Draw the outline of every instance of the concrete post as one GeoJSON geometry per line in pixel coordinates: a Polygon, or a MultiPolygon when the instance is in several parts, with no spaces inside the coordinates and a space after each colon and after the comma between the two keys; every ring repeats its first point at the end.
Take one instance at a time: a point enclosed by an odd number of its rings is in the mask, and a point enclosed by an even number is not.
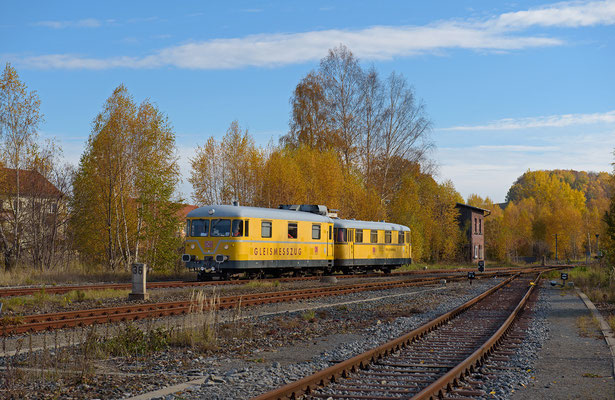
{"type": "Polygon", "coordinates": [[[146,278],[147,268],[146,264],[136,263],[132,265],[132,293],[129,294],[129,300],[146,300],[150,297],[148,293],[146,293],[146,278]]]}

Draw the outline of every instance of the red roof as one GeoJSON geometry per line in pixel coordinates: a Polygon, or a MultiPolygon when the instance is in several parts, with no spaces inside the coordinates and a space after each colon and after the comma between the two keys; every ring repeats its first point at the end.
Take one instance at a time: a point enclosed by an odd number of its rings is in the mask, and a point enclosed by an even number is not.
{"type": "MultiPolygon", "coordinates": [[[[33,170],[19,170],[19,193],[24,196],[39,197],[60,197],[64,195],[57,188],[38,172],[33,170]]],[[[0,194],[16,195],[17,191],[17,174],[15,169],[4,168],[0,168],[0,194]]]]}
{"type": "Polygon", "coordinates": [[[182,220],[186,219],[187,214],[191,211],[199,207],[195,205],[181,205],[181,206],[178,211],[177,214],[180,218],[182,220]]]}

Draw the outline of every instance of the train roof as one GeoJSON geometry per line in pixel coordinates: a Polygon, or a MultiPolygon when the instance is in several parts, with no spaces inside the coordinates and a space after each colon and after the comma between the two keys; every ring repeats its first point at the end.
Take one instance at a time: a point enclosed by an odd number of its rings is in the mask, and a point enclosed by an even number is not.
{"type": "Polygon", "coordinates": [[[378,230],[406,231],[410,231],[409,227],[402,225],[393,223],[385,222],[364,221],[358,220],[334,219],[334,227],[339,228],[369,229],[378,230]]]}
{"type": "Polygon", "coordinates": [[[294,221],[333,222],[332,218],[308,212],[280,209],[227,205],[212,205],[198,208],[188,213],[186,218],[251,218],[280,219],[294,221]]]}

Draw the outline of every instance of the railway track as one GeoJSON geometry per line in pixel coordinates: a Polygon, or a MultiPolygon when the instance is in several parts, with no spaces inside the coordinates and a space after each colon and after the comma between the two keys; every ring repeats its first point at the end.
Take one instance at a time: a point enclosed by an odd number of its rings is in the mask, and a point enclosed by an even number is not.
{"type": "MultiPolygon", "coordinates": [[[[0,325],[0,336],[5,336],[33,332],[123,321],[132,321],[141,319],[186,314],[196,307],[192,301],[176,301],[170,302],[150,303],[71,311],[56,313],[38,314],[12,317],[9,322],[5,321],[0,325]]],[[[433,284],[437,283],[443,278],[439,276],[382,282],[374,282],[304,289],[280,291],[220,297],[217,302],[216,308],[224,309],[254,305],[275,303],[369,291],[433,284]]],[[[446,279],[453,280],[465,279],[465,277],[457,275],[446,276],[446,279]]],[[[493,277],[495,273],[484,273],[483,278],[493,277]]]]}
{"type": "MultiPolygon", "coordinates": [[[[126,290],[132,287],[130,283],[109,283],[107,284],[83,285],[49,286],[29,287],[20,287],[0,289],[0,298],[5,297],[34,295],[43,292],[50,294],[62,294],[79,290],[84,291],[116,289],[117,290],[126,290]]],[[[219,285],[238,285],[245,284],[247,280],[229,280],[225,281],[209,281],[203,282],[185,281],[147,282],[148,289],[195,287],[219,285]]],[[[419,270],[399,272],[386,275],[374,273],[370,274],[352,275],[335,275],[338,279],[355,278],[359,277],[410,276],[419,275],[463,273],[476,270],[473,268],[459,268],[455,269],[419,270]]],[[[546,267],[526,268],[492,268],[488,271],[504,274],[523,272],[529,273],[544,269],[546,267]]],[[[307,277],[296,277],[269,279],[262,279],[262,281],[272,281],[287,282],[307,280],[318,280],[321,276],[311,276],[307,277]]],[[[570,268],[574,266],[566,265],[568,266],[550,266],[554,268],[570,268]]]]}
{"type": "Polygon", "coordinates": [[[540,276],[534,280],[514,276],[499,284],[456,309],[439,317],[399,338],[307,377],[257,397],[252,400],[294,399],[302,397],[314,399],[318,398],[333,399],[415,399],[472,398],[488,394],[477,389],[481,377],[476,374],[487,361],[502,351],[497,349],[523,309],[540,276]]]}

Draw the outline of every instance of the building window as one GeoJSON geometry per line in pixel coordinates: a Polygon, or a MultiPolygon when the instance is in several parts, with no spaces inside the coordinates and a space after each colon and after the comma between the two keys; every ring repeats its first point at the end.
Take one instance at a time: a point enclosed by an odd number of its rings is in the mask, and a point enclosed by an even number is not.
{"type": "Polygon", "coordinates": [[[479,234],[482,234],[482,219],[479,219],[479,234]]]}
{"type": "Polygon", "coordinates": [[[478,227],[477,218],[474,218],[474,233],[477,234],[478,232],[478,227]]]}
{"type": "Polygon", "coordinates": [[[482,245],[479,245],[479,258],[482,259],[483,259],[483,250],[482,245]]]}
{"type": "Polygon", "coordinates": [[[378,231],[376,230],[371,230],[371,236],[370,234],[371,243],[378,243],[378,231]]]}
{"type": "Polygon", "coordinates": [[[261,226],[261,236],[264,238],[271,238],[272,236],[272,222],[270,221],[262,221],[261,226]]]}
{"type": "Polygon", "coordinates": [[[477,259],[478,259],[478,245],[475,245],[474,250],[474,258],[477,259]]]}
{"type": "Polygon", "coordinates": [[[312,227],[312,239],[319,240],[321,239],[321,228],[320,224],[313,224],[312,227]]]}
{"type": "Polygon", "coordinates": [[[288,223],[288,238],[295,239],[298,237],[298,232],[297,223],[288,223]]]}
{"type": "Polygon", "coordinates": [[[361,229],[357,229],[355,232],[355,242],[358,243],[362,243],[363,241],[363,230],[361,229]]]}

